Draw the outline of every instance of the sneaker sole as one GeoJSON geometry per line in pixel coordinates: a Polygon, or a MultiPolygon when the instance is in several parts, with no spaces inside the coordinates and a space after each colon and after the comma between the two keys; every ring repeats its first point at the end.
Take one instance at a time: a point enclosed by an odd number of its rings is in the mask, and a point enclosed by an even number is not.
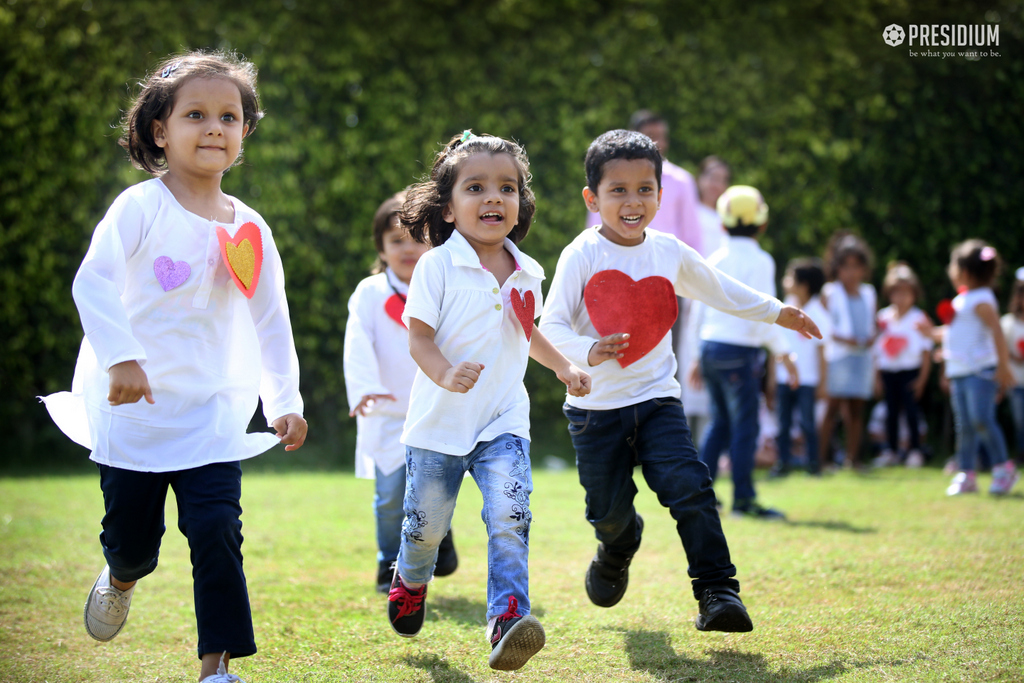
{"type": "Polygon", "coordinates": [[[698,615],[695,624],[696,630],[705,631],[736,632],[749,632],[753,630],[753,626],[748,614],[744,611],[737,609],[731,609],[720,613],[710,620],[706,621],[702,615],[698,615]]]}
{"type": "Polygon", "coordinates": [[[92,588],[89,593],[83,609],[83,618],[85,629],[88,635],[94,639],[101,642],[108,642],[115,638],[120,633],[127,621],[128,615],[128,611],[126,611],[124,619],[112,635],[105,637],[101,637],[93,633],[89,623],[89,607],[93,599],[93,596],[102,573],[102,571],[97,577],[92,588]]]}
{"type": "Polygon", "coordinates": [[[546,636],[543,627],[535,617],[528,615],[512,627],[491,653],[489,659],[489,665],[491,669],[506,671],[517,670],[521,668],[538,652],[545,646],[546,636]]]}

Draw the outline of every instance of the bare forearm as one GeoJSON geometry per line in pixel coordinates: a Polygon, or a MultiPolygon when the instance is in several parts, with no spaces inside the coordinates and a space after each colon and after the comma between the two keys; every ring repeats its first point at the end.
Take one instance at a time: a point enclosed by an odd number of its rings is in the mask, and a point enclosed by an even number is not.
{"type": "Polygon", "coordinates": [[[563,370],[570,365],[570,361],[535,327],[532,333],[530,344],[529,357],[538,362],[545,367],[557,373],[563,370]]]}

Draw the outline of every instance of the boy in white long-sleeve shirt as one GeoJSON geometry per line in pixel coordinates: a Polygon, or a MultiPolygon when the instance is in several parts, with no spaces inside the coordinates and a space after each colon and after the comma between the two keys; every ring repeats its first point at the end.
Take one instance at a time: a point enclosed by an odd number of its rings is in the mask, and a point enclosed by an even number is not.
{"type": "Polygon", "coordinates": [[[699,460],[684,416],[670,331],[677,314],[676,294],[701,300],[745,318],[770,322],[817,335],[815,324],[800,311],[757,292],[712,268],[691,248],[671,236],[645,229],[659,208],[661,159],[655,143],[640,133],[618,130],[606,133],[592,142],[586,157],[587,186],[582,193],[589,210],[601,215],[601,225],[584,231],[562,252],[543,311],[541,330],[575,365],[592,368],[593,392],[587,397],[568,396],[564,408],[576,453],[579,478],[586,491],[586,515],[601,542],[584,580],[589,598],[599,606],[612,607],[626,593],[629,563],[640,544],[643,522],[634,508],[633,466],[640,464],[648,484],[674,517],[688,560],[694,595],[699,602],[698,630],[749,631],[753,625],[738,595],[739,587],[719,518],[708,470],[699,460]]]}

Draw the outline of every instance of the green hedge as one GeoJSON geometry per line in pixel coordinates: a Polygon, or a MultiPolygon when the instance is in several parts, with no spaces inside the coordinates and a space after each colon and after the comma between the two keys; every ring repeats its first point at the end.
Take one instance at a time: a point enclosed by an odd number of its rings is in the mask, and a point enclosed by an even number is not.
{"type": "MultiPolygon", "coordinates": [[[[583,224],[582,157],[592,137],[623,124],[639,105],[661,111],[672,124],[672,159],[691,168],[712,152],[732,162],[735,181],[757,185],[771,204],[773,219],[764,243],[782,266],[790,257],[820,252],[833,229],[852,227],[868,237],[881,263],[897,257],[909,260],[926,281],[929,308],[950,290],[942,272],[952,243],[969,235],[990,239],[1014,266],[1024,263],[1024,174],[1022,16],[1018,3],[933,2],[911,8],[907,2],[776,0],[754,4],[739,2],[515,0],[473,5],[452,0],[353,2],[212,3],[192,1],[8,0],[0,5],[0,324],[0,420],[14,428],[0,464],[73,453],[33,396],[69,387],[81,332],[69,289],[94,225],[124,186],[144,179],[125,162],[113,128],[128,100],[130,85],[167,52],[200,47],[234,48],[258,64],[267,117],[246,144],[246,163],[225,177],[225,188],[259,210],[271,224],[285,262],[312,442],[331,446],[333,463],[350,464],[352,431],[344,398],[341,355],[347,298],[374,260],[369,224],[378,202],[423,174],[440,142],[466,127],[520,140],[530,153],[539,205],[536,223],[522,246],[552,273],[558,253],[583,224]],[[880,36],[889,23],[988,23],[1000,25],[1000,56],[976,60],[909,57],[907,45],[891,49],[880,36]]],[[[535,441],[547,450],[566,450],[557,381],[533,366],[527,379],[534,401],[535,441]]]]}

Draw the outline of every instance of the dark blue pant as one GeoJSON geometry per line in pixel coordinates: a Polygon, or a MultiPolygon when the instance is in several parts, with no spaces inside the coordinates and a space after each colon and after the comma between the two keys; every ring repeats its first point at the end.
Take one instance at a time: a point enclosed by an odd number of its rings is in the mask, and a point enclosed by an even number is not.
{"type": "Polygon", "coordinates": [[[700,454],[700,459],[708,468],[713,480],[717,474],[719,454],[724,450],[729,450],[734,488],[734,507],[746,505],[756,497],[753,481],[754,458],[759,430],[758,414],[761,370],[760,349],[710,341],[701,345],[701,371],[711,399],[711,420],[700,454]]]}
{"type": "Polygon", "coordinates": [[[579,479],[586,492],[586,517],[595,529],[597,539],[612,553],[629,556],[639,548],[640,540],[633,503],[637,490],[633,480],[633,467],[639,465],[649,486],[676,521],[677,530],[686,554],[695,598],[708,586],[723,585],[738,590],[739,586],[719,517],[708,471],[698,458],[679,398],[660,398],[613,410],[581,410],[566,405],[562,408],[569,421],[569,431],[576,453],[579,479]]]}
{"type": "Polygon", "coordinates": [[[139,472],[99,465],[105,509],[100,540],[112,576],[123,582],[135,581],[153,572],[157,566],[161,539],[165,530],[164,510],[168,486],[174,490],[179,513],[178,528],[188,541],[193,568],[194,600],[198,631],[198,655],[228,651],[233,659],[253,654],[256,650],[245,577],[243,572],[240,495],[241,477],[240,462],[210,464],[192,469],[163,473],[139,472]]]}
{"type": "Polygon", "coordinates": [[[880,375],[882,380],[886,405],[886,425],[887,447],[895,453],[899,453],[899,416],[905,410],[910,442],[908,447],[912,450],[920,450],[920,441],[918,407],[913,387],[919,375],[919,369],[891,372],[881,371],[880,375]]]}
{"type": "Polygon", "coordinates": [[[817,430],[815,416],[815,402],[816,386],[800,386],[794,389],[787,384],[779,384],[777,388],[778,414],[779,432],[776,440],[780,464],[788,468],[791,463],[791,431],[794,408],[798,411],[799,426],[804,437],[808,471],[817,472],[819,467],[817,430]]]}

